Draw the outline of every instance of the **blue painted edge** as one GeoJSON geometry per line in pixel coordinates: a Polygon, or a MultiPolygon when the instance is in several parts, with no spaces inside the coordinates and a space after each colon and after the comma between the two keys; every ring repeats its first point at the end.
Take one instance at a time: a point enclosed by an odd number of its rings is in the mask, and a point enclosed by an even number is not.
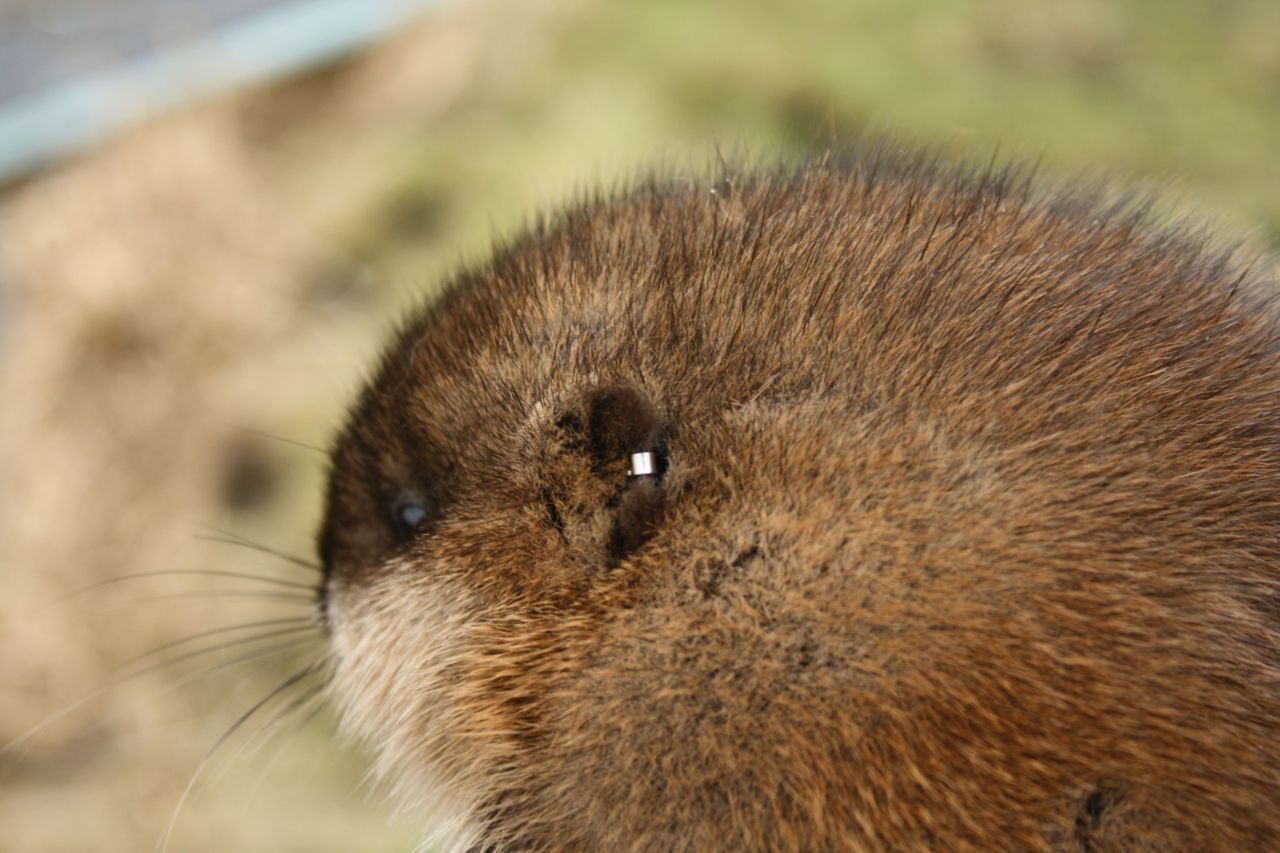
{"type": "Polygon", "coordinates": [[[185,102],[247,84],[279,78],[340,57],[388,36],[418,15],[444,4],[444,0],[298,0],[235,20],[205,36],[53,88],[0,105],[0,183],[81,148],[120,129],[185,102]]]}

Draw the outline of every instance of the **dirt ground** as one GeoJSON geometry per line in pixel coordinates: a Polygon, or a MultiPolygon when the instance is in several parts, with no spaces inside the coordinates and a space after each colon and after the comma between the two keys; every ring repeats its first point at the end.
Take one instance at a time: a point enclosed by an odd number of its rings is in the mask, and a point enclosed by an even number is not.
{"type": "Polygon", "coordinates": [[[663,162],[680,171],[709,162],[716,146],[773,157],[878,127],[964,151],[1043,156],[1050,176],[1086,170],[1172,188],[1170,208],[1207,210],[1221,231],[1265,252],[1280,243],[1280,21],[1271,2],[1070,4],[983,3],[958,13],[948,4],[806,2],[784,14],[768,3],[744,3],[730,15],[711,4],[652,2],[640,13],[580,0],[542,0],[517,6],[462,2],[369,54],[304,78],[173,114],[5,191],[0,205],[0,579],[0,744],[19,741],[0,755],[0,848],[16,851],[131,851],[152,849],[172,826],[171,851],[388,851],[414,848],[415,820],[391,821],[362,778],[366,765],[358,745],[346,744],[305,678],[204,757],[238,718],[284,679],[323,654],[319,637],[280,620],[306,616],[313,570],[243,544],[253,542],[310,561],[328,444],[387,330],[408,304],[428,297],[448,272],[579,187],[663,162]]]}

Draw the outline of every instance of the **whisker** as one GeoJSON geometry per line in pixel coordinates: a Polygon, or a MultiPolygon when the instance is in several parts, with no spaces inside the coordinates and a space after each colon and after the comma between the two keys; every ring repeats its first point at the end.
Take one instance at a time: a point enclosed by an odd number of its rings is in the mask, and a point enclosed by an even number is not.
{"type": "Polygon", "coordinates": [[[322,567],[316,562],[252,541],[233,533],[215,528],[209,527],[213,534],[198,534],[194,537],[199,540],[239,546],[275,557],[293,565],[319,573],[323,571],[322,567]]]}
{"type": "Polygon", "coordinates": [[[278,619],[262,620],[209,630],[171,641],[125,660],[114,667],[117,671],[167,650],[185,645],[200,639],[212,636],[257,628],[269,627],[288,624],[302,627],[304,622],[314,624],[314,620],[310,617],[291,617],[278,619]]]}
{"type": "Polygon", "coordinates": [[[328,684],[327,680],[306,691],[302,697],[290,704],[292,708],[292,722],[286,718],[285,722],[289,724],[289,730],[282,733],[278,728],[268,732],[262,744],[252,747],[255,750],[264,748],[273,737],[283,734],[279,739],[279,744],[263,762],[254,785],[260,785],[265,779],[282,752],[284,746],[287,742],[287,737],[295,735],[304,729],[326,707],[323,699],[324,691],[328,684]]]}
{"type": "MultiPolygon", "coordinates": [[[[48,727],[97,698],[125,684],[178,663],[238,645],[273,638],[262,635],[211,648],[188,653],[121,676],[102,685],[61,708],[0,747],[0,757],[8,754],[48,727]]],[[[307,643],[314,642],[319,638],[308,638],[303,640],[281,644],[268,651],[245,656],[210,667],[200,673],[199,678],[229,666],[240,665],[262,657],[272,656],[307,643]]],[[[304,631],[302,627],[279,632],[279,636],[304,631]]]]}
{"type": "MultiPolygon", "coordinates": [[[[163,696],[174,692],[191,683],[208,678],[218,672],[243,666],[259,661],[265,660],[319,641],[318,637],[279,643],[265,650],[255,651],[213,664],[183,677],[175,678],[164,688],[151,694],[153,696],[163,696]]],[[[264,672],[266,668],[259,666],[253,672],[254,677],[264,672]]]]}
{"type": "Polygon", "coordinates": [[[134,580],[168,576],[205,576],[222,577],[256,581],[270,585],[314,592],[316,586],[295,581],[256,575],[251,573],[219,570],[166,570],[135,573],[113,577],[75,590],[49,603],[46,607],[51,607],[95,590],[134,580]]]}
{"type": "MultiPolygon", "coordinates": [[[[281,643],[267,649],[240,655],[200,669],[182,677],[173,678],[162,687],[147,693],[148,701],[174,693],[195,682],[213,677],[217,673],[266,660],[312,643],[319,642],[319,637],[281,643]]],[[[86,731],[92,731],[110,722],[115,715],[98,715],[86,731]]],[[[251,670],[250,677],[256,678],[267,671],[267,667],[260,665],[251,670]]],[[[116,715],[125,713],[117,710],[116,715]]]]}
{"type": "Polygon", "coordinates": [[[308,450],[328,457],[328,451],[321,447],[258,429],[234,424],[228,424],[229,428],[245,434],[261,437],[308,450]]]}
{"type": "MultiPolygon", "coordinates": [[[[303,691],[302,695],[297,697],[274,713],[253,732],[237,752],[236,757],[265,745],[276,732],[277,728],[291,716],[296,714],[305,706],[319,698],[328,685],[328,678],[303,691]]],[[[314,714],[307,714],[308,719],[314,714]]]]}
{"type": "Polygon", "coordinates": [[[296,640],[278,644],[266,650],[243,655],[212,665],[183,678],[175,680],[174,685],[185,685],[220,671],[278,655],[282,653],[311,643],[321,641],[319,637],[296,640]]]}
{"type": "Polygon", "coordinates": [[[313,625],[298,625],[298,626],[263,632],[249,637],[243,637],[187,652],[157,663],[151,664],[124,677],[131,678],[160,670],[181,662],[205,656],[227,649],[250,644],[268,639],[295,634],[313,629],[313,625]]]}
{"type": "Polygon", "coordinates": [[[208,763],[219,748],[241,728],[259,710],[273,699],[315,671],[322,663],[317,660],[288,677],[239,717],[218,739],[204,756],[197,766],[176,805],[164,832],[156,848],[157,853],[165,853],[184,804],[208,763]]]}
{"type": "Polygon", "coordinates": [[[136,598],[94,608],[99,612],[111,612],[142,604],[165,600],[188,599],[238,598],[276,601],[289,601],[315,605],[316,597],[290,593],[240,590],[199,590],[161,594],[136,598]]]}

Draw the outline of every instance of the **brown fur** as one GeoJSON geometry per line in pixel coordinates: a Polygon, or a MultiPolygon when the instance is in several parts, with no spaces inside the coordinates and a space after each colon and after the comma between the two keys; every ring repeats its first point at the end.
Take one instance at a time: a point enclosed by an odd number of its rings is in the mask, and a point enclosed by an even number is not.
{"type": "Polygon", "coordinates": [[[321,538],[337,697],[352,728],[372,741],[407,805],[440,822],[446,845],[483,849],[1257,849],[1280,846],[1280,362],[1275,315],[1242,272],[1183,233],[1155,230],[1129,206],[1035,194],[1019,173],[956,170],[878,148],[705,187],[655,181],[616,199],[593,200],[542,226],[468,276],[405,327],[336,446],[328,515],[321,538]],[[658,478],[627,479],[626,454],[654,448],[665,466],[658,478]],[[424,523],[397,536],[391,512],[407,494],[428,510],[424,523]]]}

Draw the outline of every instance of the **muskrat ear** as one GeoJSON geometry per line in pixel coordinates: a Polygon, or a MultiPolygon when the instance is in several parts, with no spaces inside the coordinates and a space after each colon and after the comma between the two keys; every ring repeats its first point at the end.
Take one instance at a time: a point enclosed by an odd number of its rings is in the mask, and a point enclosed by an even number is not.
{"type": "Polygon", "coordinates": [[[597,469],[602,469],[620,462],[626,462],[632,453],[655,450],[662,442],[663,424],[656,408],[648,398],[633,387],[621,385],[597,389],[589,394],[585,402],[585,446],[597,469]]]}
{"type": "MultiPolygon", "coordinates": [[[[666,424],[650,399],[634,387],[622,384],[597,388],[586,394],[578,407],[562,416],[557,423],[565,448],[586,454],[595,473],[612,493],[602,510],[613,517],[608,540],[604,543],[608,566],[617,565],[651,536],[660,517],[665,501],[663,479],[667,466],[666,424]]],[[[564,521],[558,510],[554,515],[559,521],[555,526],[563,528],[564,521]]]]}
{"type": "Polygon", "coordinates": [[[616,566],[651,537],[661,518],[666,502],[666,494],[661,482],[656,476],[645,476],[631,479],[619,497],[614,513],[614,520],[607,546],[607,560],[610,567],[616,566]]]}

